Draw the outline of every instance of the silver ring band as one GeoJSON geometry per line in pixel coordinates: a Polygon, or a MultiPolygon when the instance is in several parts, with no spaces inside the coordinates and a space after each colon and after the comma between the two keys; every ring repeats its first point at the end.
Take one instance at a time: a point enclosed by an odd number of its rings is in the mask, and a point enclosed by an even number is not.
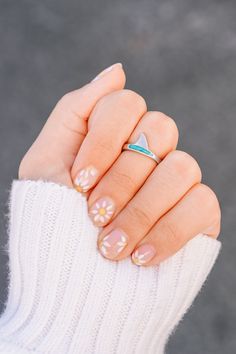
{"type": "Polygon", "coordinates": [[[141,133],[139,137],[136,142],[132,143],[125,143],[122,150],[134,151],[135,152],[139,153],[148,157],[152,159],[158,164],[161,162],[161,159],[149,149],[147,139],[144,133],[141,133]]]}

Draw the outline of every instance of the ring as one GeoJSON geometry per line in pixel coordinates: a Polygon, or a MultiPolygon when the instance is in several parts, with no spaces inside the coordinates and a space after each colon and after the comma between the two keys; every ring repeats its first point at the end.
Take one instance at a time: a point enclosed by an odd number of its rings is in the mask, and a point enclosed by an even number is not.
{"type": "Polygon", "coordinates": [[[161,161],[162,160],[149,149],[147,139],[144,133],[140,133],[140,134],[136,142],[132,143],[133,144],[128,143],[124,144],[122,151],[123,150],[133,151],[139,153],[153,159],[158,165],[161,161]]]}

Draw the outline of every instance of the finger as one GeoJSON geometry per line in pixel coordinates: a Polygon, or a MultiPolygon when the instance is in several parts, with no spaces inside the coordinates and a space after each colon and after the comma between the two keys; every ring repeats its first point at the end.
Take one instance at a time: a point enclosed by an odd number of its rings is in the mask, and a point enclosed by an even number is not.
{"type": "Polygon", "coordinates": [[[100,98],[114,91],[122,89],[125,84],[125,74],[122,68],[121,64],[116,64],[101,73],[96,80],[91,82],[83,87],[77,90],[68,93],[62,97],[55,107],[35,143],[32,145],[31,150],[40,149],[41,153],[42,159],[46,156],[51,158],[53,165],[55,154],[57,156],[66,157],[66,161],[62,161],[63,167],[71,167],[80,146],[87,132],[87,120],[92,110],[100,98]]]}
{"type": "MultiPolygon", "coordinates": [[[[109,223],[124,207],[140,188],[156,166],[156,162],[146,156],[130,151],[123,151],[116,161],[103,177],[91,193],[88,200],[89,209],[89,213],[95,225],[99,226],[103,226],[109,223]],[[103,214],[105,206],[106,213],[103,214]]],[[[129,139],[129,143],[134,143],[139,138],[140,133],[144,133],[148,141],[149,149],[162,159],[171,151],[175,149],[178,141],[178,131],[176,125],[173,120],[162,113],[158,112],[148,112],[143,117],[134,130],[129,139]]]]}
{"type": "Polygon", "coordinates": [[[146,111],[146,104],[143,98],[138,94],[130,90],[121,90],[112,93],[104,97],[98,102],[89,119],[90,126],[89,131],[80,148],[72,169],[72,176],[75,187],[79,192],[86,192],[97,183],[97,182],[111,166],[120,154],[123,145],[130,135],[136,125],[146,111]]]}
{"type": "Polygon", "coordinates": [[[220,210],[218,201],[213,191],[208,187],[202,184],[198,184],[193,187],[175,207],[164,216],[157,223],[136,248],[132,255],[133,262],[138,265],[153,265],[157,264],[174,254],[179,250],[191,239],[196,235],[208,231],[208,235],[215,238],[219,235],[220,229],[220,210]]]}
{"type": "Polygon", "coordinates": [[[157,221],[173,207],[186,193],[192,186],[201,180],[201,171],[196,161],[189,155],[181,151],[173,151],[159,164],[148,178],[142,187],[126,206],[108,226],[104,228],[99,237],[98,245],[104,255],[110,258],[121,259],[126,257],[131,254],[136,245],[141,241],[157,221]],[[113,239],[117,239],[118,232],[128,239],[124,249],[118,251],[113,239]],[[104,247],[104,240],[106,241],[105,246],[112,243],[113,246],[109,248],[104,247]]]}

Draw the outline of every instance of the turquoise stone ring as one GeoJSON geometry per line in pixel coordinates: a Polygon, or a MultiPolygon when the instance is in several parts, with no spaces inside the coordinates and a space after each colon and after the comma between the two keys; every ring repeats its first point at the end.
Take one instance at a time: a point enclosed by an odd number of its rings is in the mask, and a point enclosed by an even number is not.
{"type": "Polygon", "coordinates": [[[161,162],[161,159],[157,156],[149,149],[147,139],[144,133],[141,133],[139,137],[136,142],[132,143],[128,143],[123,146],[123,150],[133,151],[139,153],[148,157],[152,159],[158,164],[161,162]]]}

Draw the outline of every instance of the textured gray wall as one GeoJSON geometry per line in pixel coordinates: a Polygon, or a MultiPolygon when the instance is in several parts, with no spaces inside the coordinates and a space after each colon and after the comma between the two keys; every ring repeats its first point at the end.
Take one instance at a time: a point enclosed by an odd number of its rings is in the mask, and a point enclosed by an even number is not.
{"type": "MultiPolygon", "coordinates": [[[[42,0],[0,0],[0,167],[1,245],[6,243],[6,209],[7,196],[11,181],[17,174],[17,167],[22,156],[37,135],[53,105],[65,92],[83,85],[102,69],[114,62],[121,61],[128,73],[128,86],[144,95],[150,108],[163,111],[175,118],[180,130],[180,148],[185,149],[198,159],[203,169],[204,180],[218,192],[223,210],[223,225],[221,238],[224,244],[221,255],[203,291],[171,340],[168,349],[168,354],[212,354],[231,354],[236,352],[235,324],[236,320],[236,267],[235,211],[236,191],[235,184],[236,122],[235,118],[236,96],[236,1],[180,0],[176,1],[162,0],[139,1],[131,0],[118,1],[104,0],[100,1],[42,0]]],[[[1,275],[0,279],[1,303],[6,299],[6,258],[1,251],[0,256],[1,275]]]]}

